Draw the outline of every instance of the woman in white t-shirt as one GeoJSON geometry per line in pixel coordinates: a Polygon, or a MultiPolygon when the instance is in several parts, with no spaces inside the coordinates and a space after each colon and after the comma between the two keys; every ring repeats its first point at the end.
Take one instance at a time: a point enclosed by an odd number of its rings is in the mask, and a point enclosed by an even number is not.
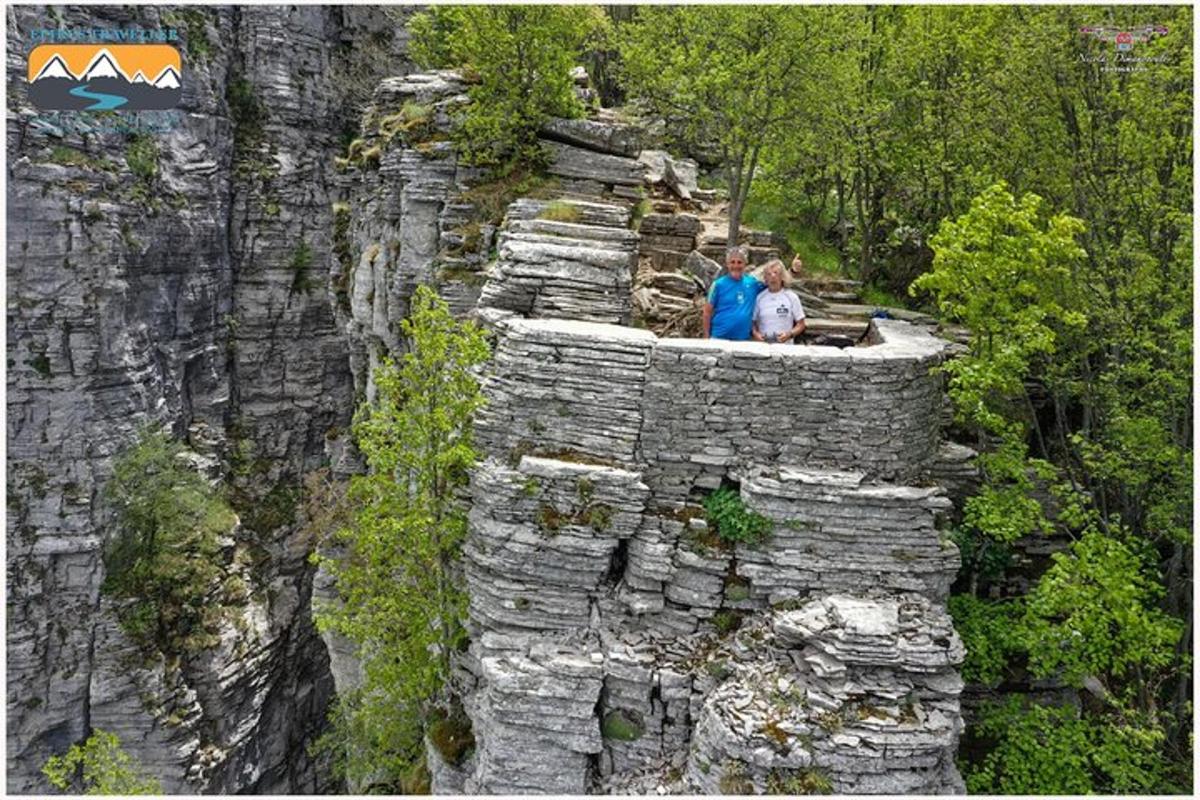
{"type": "Polygon", "coordinates": [[[755,341],[775,343],[790,343],[805,330],[805,313],[796,293],[787,288],[784,265],[777,259],[767,263],[764,268],[764,279],[768,288],[758,294],[752,318],[752,336],[755,341]]]}

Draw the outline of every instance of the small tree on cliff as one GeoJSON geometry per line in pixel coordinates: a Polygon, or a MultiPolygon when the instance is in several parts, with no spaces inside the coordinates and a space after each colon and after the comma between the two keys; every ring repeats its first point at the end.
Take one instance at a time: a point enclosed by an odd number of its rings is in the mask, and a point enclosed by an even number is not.
{"type": "Polygon", "coordinates": [[[375,371],[376,399],[358,408],[353,436],[368,463],[369,473],[352,479],[349,491],[351,522],[332,537],[337,554],[317,557],[334,579],[341,603],[317,610],[317,625],[343,634],[357,645],[364,681],[356,695],[345,699],[335,718],[335,737],[351,784],[398,784],[419,755],[420,735],[433,707],[444,700],[453,651],[462,643],[465,596],[452,575],[466,529],[466,509],[460,497],[477,454],[472,443],[472,418],[483,402],[473,369],[488,357],[488,347],[478,326],[454,320],[447,306],[432,289],[422,286],[415,293],[410,316],[401,326],[411,348],[396,363],[388,359],[375,371]]]}
{"type": "Polygon", "coordinates": [[[513,160],[531,161],[538,158],[537,130],[549,116],[579,117],[585,109],[576,96],[570,72],[594,36],[602,34],[608,23],[602,11],[596,6],[503,5],[499,6],[440,6],[414,16],[410,23],[412,57],[423,67],[458,67],[474,83],[469,90],[470,104],[458,133],[464,152],[480,164],[496,165],[513,160]]]}
{"type": "Polygon", "coordinates": [[[640,98],[670,122],[670,128],[686,145],[702,149],[716,147],[728,172],[730,201],[729,242],[736,241],[744,206],[763,148],[770,148],[799,110],[797,86],[810,77],[806,72],[819,24],[818,9],[782,6],[712,6],[640,7],[634,20],[619,27],[617,34],[624,82],[630,97],[640,98]]]}
{"type": "Polygon", "coordinates": [[[92,795],[160,795],[164,792],[158,780],[144,775],[136,761],[121,748],[117,735],[98,729],[82,744],[73,744],[64,755],[51,757],[41,769],[53,787],[64,792],[92,795]]]}

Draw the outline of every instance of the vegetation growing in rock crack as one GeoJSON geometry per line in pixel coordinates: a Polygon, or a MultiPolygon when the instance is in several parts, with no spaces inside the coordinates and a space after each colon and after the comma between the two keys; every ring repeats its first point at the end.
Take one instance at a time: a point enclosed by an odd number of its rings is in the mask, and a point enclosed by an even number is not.
{"type": "Polygon", "coordinates": [[[118,459],[105,493],[116,515],[115,529],[104,550],[105,578],[102,589],[118,601],[117,612],[123,629],[140,645],[167,653],[193,652],[216,644],[219,627],[228,610],[212,595],[225,573],[220,562],[220,538],[231,533],[237,519],[230,507],[198,472],[181,459],[186,450],[161,430],[149,427],[140,434],[138,441],[118,459]]]}
{"type": "Polygon", "coordinates": [[[65,754],[51,757],[42,767],[42,772],[53,787],[63,792],[90,795],[162,795],[163,788],[157,779],[147,775],[138,763],[121,748],[120,740],[115,734],[95,728],[84,743],[72,745],[65,754]]]}
{"type": "Polygon", "coordinates": [[[420,286],[412,298],[410,317],[401,324],[410,349],[396,361],[388,359],[375,371],[376,399],[358,410],[352,430],[370,471],[352,479],[348,492],[350,523],[336,532],[316,560],[333,576],[341,603],[321,606],[315,615],[320,629],[337,631],[356,643],[363,667],[363,686],[341,700],[323,747],[333,754],[336,766],[355,788],[398,788],[420,758],[422,736],[435,708],[447,708],[451,657],[462,641],[465,595],[454,578],[454,566],[466,528],[466,511],[459,495],[477,454],[472,441],[471,419],[483,402],[473,369],[489,355],[482,331],[475,324],[458,322],[432,288],[420,286]]]}
{"type": "Polygon", "coordinates": [[[761,515],[746,509],[745,505],[737,491],[723,486],[704,498],[703,504],[708,523],[717,533],[721,540],[729,544],[743,543],[753,545],[762,543],[770,533],[772,528],[770,521],[761,515]]]}

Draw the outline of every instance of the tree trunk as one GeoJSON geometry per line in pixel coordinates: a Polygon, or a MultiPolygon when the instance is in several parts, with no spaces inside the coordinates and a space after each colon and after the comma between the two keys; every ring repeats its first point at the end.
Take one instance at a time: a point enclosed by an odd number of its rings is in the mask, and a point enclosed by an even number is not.
{"type": "Polygon", "coordinates": [[[859,278],[865,285],[870,279],[871,266],[870,257],[872,240],[866,213],[866,195],[869,178],[864,175],[864,169],[860,169],[856,177],[856,213],[858,222],[861,245],[860,252],[859,278]]]}
{"type": "Polygon", "coordinates": [[[846,221],[845,179],[840,169],[836,171],[835,181],[837,200],[837,219],[836,224],[839,241],[838,247],[840,266],[843,276],[847,271],[847,248],[846,221]]]}

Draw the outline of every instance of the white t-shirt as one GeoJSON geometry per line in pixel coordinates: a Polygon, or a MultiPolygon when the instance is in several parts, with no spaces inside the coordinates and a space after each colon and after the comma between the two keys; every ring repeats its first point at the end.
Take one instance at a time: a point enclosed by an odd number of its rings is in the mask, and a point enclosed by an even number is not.
{"type": "Polygon", "coordinates": [[[787,288],[773,293],[769,289],[760,292],[756,300],[753,318],[763,336],[770,341],[777,341],[779,333],[788,333],[798,321],[806,317],[798,296],[787,288]]]}

